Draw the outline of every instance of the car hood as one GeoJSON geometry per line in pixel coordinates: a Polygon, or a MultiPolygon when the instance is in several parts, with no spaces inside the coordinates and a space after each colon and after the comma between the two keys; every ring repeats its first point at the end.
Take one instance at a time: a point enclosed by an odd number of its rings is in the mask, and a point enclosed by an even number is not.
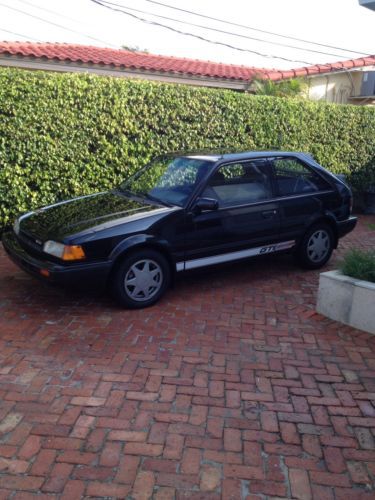
{"type": "Polygon", "coordinates": [[[62,241],[65,237],[72,236],[87,230],[95,230],[104,225],[115,225],[149,215],[157,211],[169,209],[138,198],[129,198],[118,192],[113,191],[86,196],[70,200],[39,209],[21,218],[20,227],[21,231],[30,235],[41,242],[48,240],[62,241]]]}

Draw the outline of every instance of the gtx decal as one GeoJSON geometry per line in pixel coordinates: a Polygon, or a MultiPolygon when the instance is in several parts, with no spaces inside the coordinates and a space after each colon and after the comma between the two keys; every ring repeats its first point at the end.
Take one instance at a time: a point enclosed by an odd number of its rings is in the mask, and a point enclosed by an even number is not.
{"type": "Polygon", "coordinates": [[[284,242],[278,243],[271,245],[264,246],[228,253],[195,259],[184,262],[178,262],[176,265],[176,270],[180,271],[192,269],[222,263],[249,257],[271,253],[284,250],[291,248],[295,245],[295,240],[291,240],[284,242]]]}

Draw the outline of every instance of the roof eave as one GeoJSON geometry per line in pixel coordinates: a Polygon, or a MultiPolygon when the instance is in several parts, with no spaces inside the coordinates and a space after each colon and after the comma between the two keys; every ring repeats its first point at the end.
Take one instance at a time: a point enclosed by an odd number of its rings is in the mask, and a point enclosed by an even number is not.
{"type": "Polygon", "coordinates": [[[166,82],[219,88],[223,88],[235,90],[248,90],[249,82],[241,79],[214,77],[206,75],[197,75],[185,73],[149,70],[141,68],[129,68],[124,66],[120,66],[90,63],[84,63],[80,61],[75,61],[52,59],[5,54],[0,54],[0,66],[16,67],[34,70],[41,70],[63,72],[84,72],[108,76],[136,78],[148,80],[156,80],[166,82]]]}

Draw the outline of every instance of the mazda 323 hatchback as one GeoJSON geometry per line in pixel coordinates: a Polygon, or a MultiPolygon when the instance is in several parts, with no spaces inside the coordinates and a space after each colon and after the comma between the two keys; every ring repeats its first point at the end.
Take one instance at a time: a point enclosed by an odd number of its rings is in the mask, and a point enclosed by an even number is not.
{"type": "Polygon", "coordinates": [[[68,200],[24,214],[16,220],[12,230],[4,233],[3,244],[10,257],[23,269],[48,281],[68,284],[108,285],[116,299],[123,305],[132,308],[140,308],[154,304],[165,292],[175,273],[274,252],[291,251],[305,268],[318,269],[328,261],[339,240],[356,226],[356,218],[351,216],[352,194],[346,184],[319,165],[307,154],[275,151],[221,154],[183,154],[158,157],[114,190],[68,200]]]}

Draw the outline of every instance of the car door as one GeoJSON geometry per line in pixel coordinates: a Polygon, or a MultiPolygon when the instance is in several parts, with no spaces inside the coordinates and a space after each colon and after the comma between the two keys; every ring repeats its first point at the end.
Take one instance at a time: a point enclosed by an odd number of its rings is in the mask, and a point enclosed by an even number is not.
{"type": "Polygon", "coordinates": [[[308,227],[316,220],[323,215],[328,207],[332,208],[339,200],[335,191],[331,185],[317,172],[299,159],[295,157],[282,156],[270,159],[275,179],[275,186],[279,200],[280,218],[281,225],[280,230],[281,238],[285,240],[296,240],[300,239],[308,227]]]}
{"type": "Polygon", "coordinates": [[[274,198],[269,164],[266,158],[238,162],[234,162],[221,165],[215,170],[198,196],[198,198],[207,198],[217,200],[217,209],[198,211],[194,209],[194,202],[186,217],[186,244],[185,269],[189,269],[251,256],[272,251],[271,245],[279,241],[279,229],[280,223],[278,205],[274,198]]]}

